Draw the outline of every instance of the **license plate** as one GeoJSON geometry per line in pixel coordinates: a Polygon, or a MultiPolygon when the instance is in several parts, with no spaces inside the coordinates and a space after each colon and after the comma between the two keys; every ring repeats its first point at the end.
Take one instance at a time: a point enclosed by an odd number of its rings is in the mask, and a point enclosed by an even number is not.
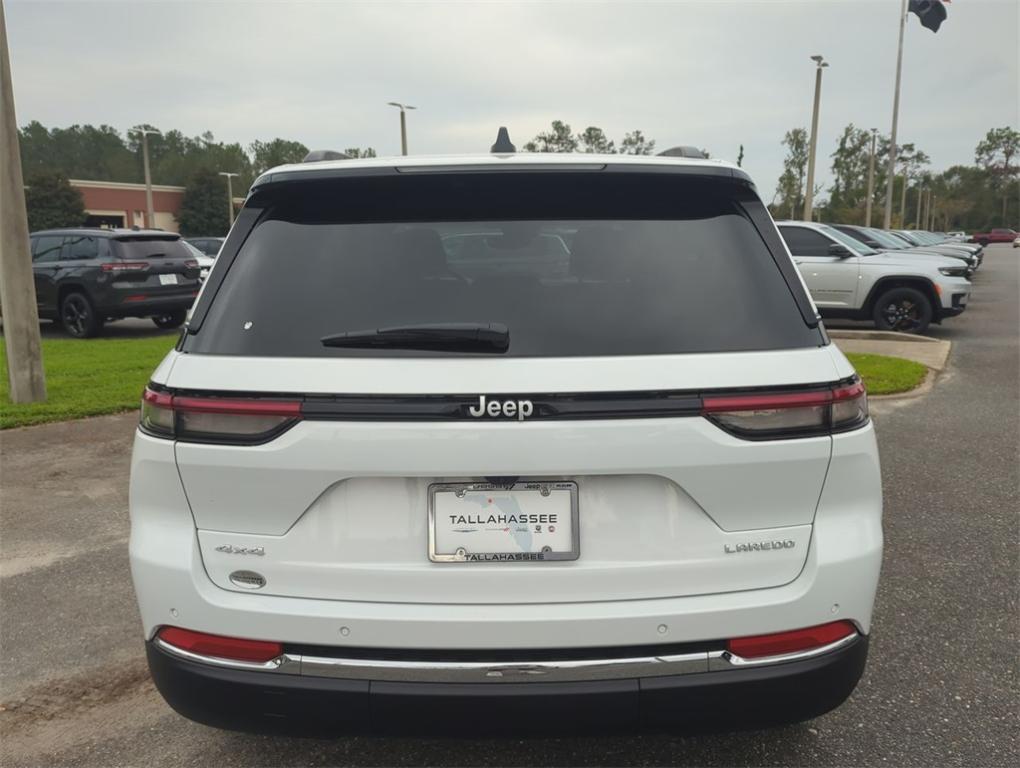
{"type": "Polygon", "coordinates": [[[178,282],[177,275],[174,273],[170,273],[168,274],[159,274],[160,285],[176,285],[178,282]]]}
{"type": "Polygon", "coordinates": [[[579,551],[577,484],[572,482],[521,481],[511,484],[474,483],[451,483],[435,484],[429,487],[429,557],[432,562],[539,562],[578,559],[579,551]]]}

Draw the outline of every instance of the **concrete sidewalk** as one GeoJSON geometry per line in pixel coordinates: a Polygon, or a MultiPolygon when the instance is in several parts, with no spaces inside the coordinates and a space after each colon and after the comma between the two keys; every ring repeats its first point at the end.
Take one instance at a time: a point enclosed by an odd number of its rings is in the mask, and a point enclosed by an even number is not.
{"type": "Polygon", "coordinates": [[[843,353],[872,354],[903,358],[918,362],[937,372],[941,372],[945,369],[952,345],[949,341],[916,335],[885,331],[861,330],[830,330],[829,335],[843,353]]]}

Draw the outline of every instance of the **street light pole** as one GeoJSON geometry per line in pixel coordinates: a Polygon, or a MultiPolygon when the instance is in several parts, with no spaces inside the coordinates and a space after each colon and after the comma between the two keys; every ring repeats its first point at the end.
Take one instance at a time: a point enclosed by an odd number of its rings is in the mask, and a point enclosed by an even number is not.
{"type": "Polygon", "coordinates": [[[900,226],[904,228],[906,227],[906,213],[907,187],[909,179],[909,169],[907,163],[904,161],[903,174],[903,182],[901,192],[900,221],[900,226]]]}
{"type": "Polygon", "coordinates": [[[828,66],[821,55],[815,55],[810,57],[816,64],[816,74],[812,122],[807,175],[807,186],[805,194],[805,203],[803,221],[812,221],[813,204],[815,159],[816,153],[821,87],[822,69],[828,66]]]}
{"type": "Polygon", "coordinates": [[[884,229],[891,228],[893,190],[895,174],[896,154],[896,148],[902,65],[904,32],[907,12],[907,0],[902,0],[895,84],[893,112],[890,142],[884,217],[884,229]]]}
{"type": "Polygon", "coordinates": [[[865,227],[872,227],[872,210],[874,191],[874,177],[876,153],[877,129],[873,128],[871,130],[872,135],[868,177],[868,187],[866,205],[865,227]]]}
{"type": "Polygon", "coordinates": [[[238,173],[220,172],[217,174],[226,177],[227,182],[228,202],[229,221],[231,228],[234,222],[234,211],[232,189],[232,178],[240,176],[238,173]]]}
{"type": "Polygon", "coordinates": [[[147,138],[148,134],[162,135],[159,130],[138,126],[131,130],[141,134],[142,138],[144,176],[146,191],[146,206],[147,210],[146,219],[146,226],[149,228],[154,228],[154,211],[148,147],[147,138]]]}
{"type": "Polygon", "coordinates": [[[396,102],[388,102],[389,105],[399,108],[400,112],[401,153],[404,157],[408,154],[406,124],[406,111],[415,109],[417,107],[396,102]]]}

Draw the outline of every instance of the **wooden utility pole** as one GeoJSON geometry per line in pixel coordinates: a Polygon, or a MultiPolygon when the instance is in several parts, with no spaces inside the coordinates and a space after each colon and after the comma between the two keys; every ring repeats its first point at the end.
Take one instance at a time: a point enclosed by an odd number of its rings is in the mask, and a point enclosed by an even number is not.
{"type": "Polygon", "coordinates": [[[46,400],[46,391],[41,352],[40,333],[30,249],[24,190],[3,0],[0,0],[0,113],[0,305],[2,309],[11,402],[24,403],[46,400]]]}

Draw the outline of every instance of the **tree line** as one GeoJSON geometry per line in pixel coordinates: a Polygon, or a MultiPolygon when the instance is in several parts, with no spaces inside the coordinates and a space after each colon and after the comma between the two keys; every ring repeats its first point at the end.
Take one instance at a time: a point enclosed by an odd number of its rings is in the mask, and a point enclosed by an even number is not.
{"type": "MultiPolygon", "coordinates": [[[[974,166],[957,165],[940,172],[930,170],[930,156],[910,142],[897,146],[893,198],[893,225],[899,227],[923,226],[924,212],[930,206],[937,229],[974,231],[1016,223],[1020,216],[1020,202],[1017,186],[1020,176],[1020,132],[1006,127],[990,130],[976,146],[974,166]]],[[[829,197],[814,204],[815,213],[822,221],[879,226],[883,224],[890,142],[888,135],[876,134],[871,222],[867,221],[868,176],[871,157],[872,133],[850,124],[844,128],[831,155],[832,182],[827,191],[829,197]]],[[[786,133],[782,142],[786,150],[783,167],[770,208],[776,218],[799,218],[803,215],[809,135],[805,128],[794,128],[786,133]]],[[[819,184],[813,191],[816,199],[823,190],[819,184]]]]}
{"type": "MultiPolygon", "coordinates": [[[[975,148],[975,165],[957,165],[938,173],[930,169],[930,156],[910,142],[898,146],[893,198],[894,225],[916,226],[925,201],[932,200],[937,228],[975,230],[1007,224],[1020,217],[1020,201],[1016,197],[1020,163],[1020,132],[1008,127],[990,130],[975,148]]],[[[141,135],[131,131],[122,134],[111,126],[76,125],[49,129],[34,120],[19,131],[31,228],[80,223],[84,217],[80,196],[65,183],[68,178],[134,182],[143,182],[141,135]]],[[[178,221],[184,234],[223,234],[229,225],[225,201],[225,183],[219,171],[238,173],[235,190],[246,190],[259,174],[276,165],[300,161],[309,150],[303,143],[280,138],[243,145],[217,141],[210,131],[191,138],[176,129],[148,136],[152,183],[184,186],[186,191],[178,221]]],[[[824,200],[820,184],[814,191],[814,209],[822,220],[838,223],[867,223],[880,227],[884,213],[889,136],[876,133],[871,222],[865,222],[872,133],[850,123],[843,130],[831,155],[832,182],[824,200]]],[[[591,126],[575,132],[566,121],[553,120],[548,130],[540,132],[521,148],[527,152],[570,152],[651,155],[657,143],[638,130],[628,132],[614,142],[601,127],[591,126]]],[[[803,214],[809,135],[805,128],[793,128],[781,139],[786,151],[782,170],[769,210],[778,218],[798,218],[803,214]]],[[[343,151],[352,157],[375,157],[375,149],[351,147],[343,151]]],[[[741,144],[738,165],[744,159],[741,144]]]]}
{"type": "MultiPolygon", "coordinates": [[[[122,133],[112,126],[75,125],[65,128],[47,128],[35,120],[19,130],[20,145],[30,229],[79,224],[85,219],[80,197],[66,182],[72,178],[105,181],[142,183],[144,179],[141,134],[132,130],[122,133]]],[[[186,234],[222,235],[229,227],[225,181],[218,172],[238,173],[233,189],[241,196],[261,172],[278,165],[300,161],[310,150],[301,142],[280,138],[264,141],[257,140],[246,146],[217,140],[211,132],[189,137],[179,130],[171,129],[147,136],[152,184],[185,186],[185,198],[180,215],[181,231],[186,234]]],[[[375,149],[353,147],[343,150],[347,155],[375,157],[375,149]]]]}

